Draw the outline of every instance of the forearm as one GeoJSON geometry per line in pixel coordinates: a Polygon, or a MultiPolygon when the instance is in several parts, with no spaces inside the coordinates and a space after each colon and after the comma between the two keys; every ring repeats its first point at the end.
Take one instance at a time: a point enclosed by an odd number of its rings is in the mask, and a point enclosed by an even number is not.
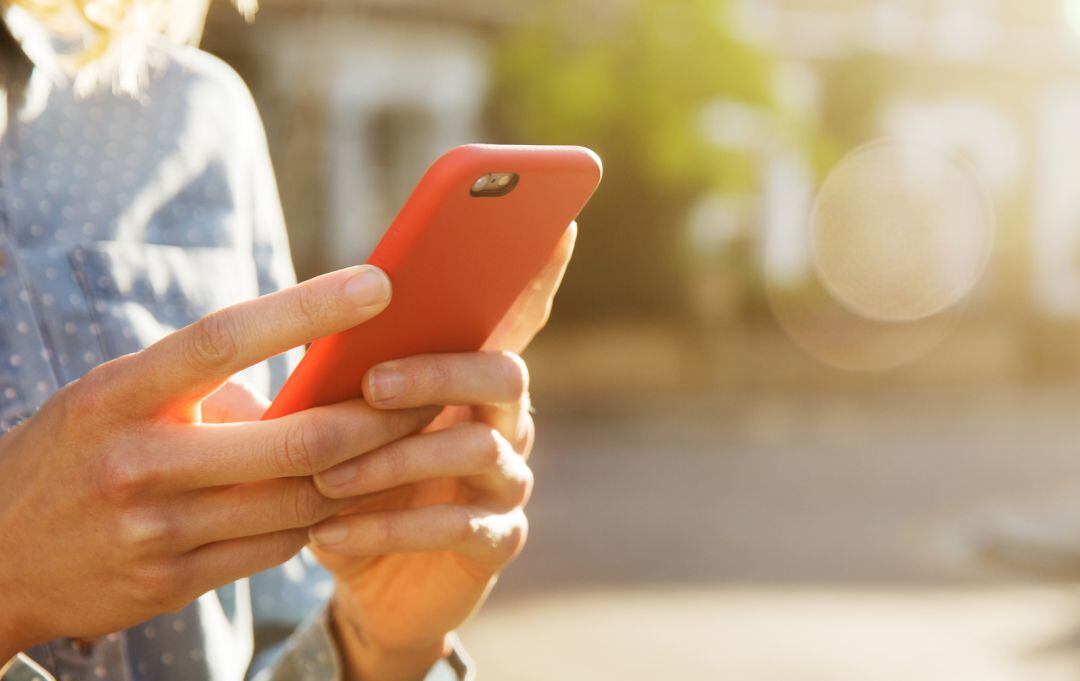
{"type": "Polygon", "coordinates": [[[332,601],[330,619],[334,636],[341,653],[343,669],[343,678],[347,681],[421,681],[438,661],[449,653],[448,644],[445,640],[435,642],[430,646],[404,651],[389,651],[381,649],[364,632],[361,617],[352,609],[348,599],[337,593],[332,601]]]}

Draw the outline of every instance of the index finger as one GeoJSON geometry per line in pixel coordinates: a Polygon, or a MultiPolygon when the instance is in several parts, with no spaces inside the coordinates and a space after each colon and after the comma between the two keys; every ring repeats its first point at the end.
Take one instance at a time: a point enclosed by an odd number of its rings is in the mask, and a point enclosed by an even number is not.
{"type": "Polygon", "coordinates": [[[185,491],[283,478],[309,476],[419,431],[429,423],[440,410],[436,407],[377,412],[360,398],[294,413],[276,420],[220,424],[179,425],[164,424],[165,434],[176,433],[171,439],[162,439],[170,448],[160,454],[145,457],[133,465],[136,469],[135,476],[146,475],[149,484],[175,491],[185,491]],[[183,443],[182,456],[176,456],[177,443],[183,443]]]}
{"type": "Polygon", "coordinates": [[[134,383],[126,393],[135,396],[138,407],[150,411],[184,403],[194,403],[216,390],[233,374],[266,359],[316,339],[349,329],[379,314],[390,301],[391,284],[383,271],[371,265],[362,265],[319,276],[298,285],[217,311],[164,338],[129,360],[131,371],[123,372],[134,383]]]}

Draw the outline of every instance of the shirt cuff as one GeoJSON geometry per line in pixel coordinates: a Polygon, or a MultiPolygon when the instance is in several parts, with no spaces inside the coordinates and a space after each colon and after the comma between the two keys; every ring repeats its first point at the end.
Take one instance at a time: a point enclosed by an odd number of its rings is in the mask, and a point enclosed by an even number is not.
{"type": "Polygon", "coordinates": [[[20,653],[0,667],[0,681],[55,681],[55,678],[25,654],[20,653]]]}
{"type": "Polygon", "coordinates": [[[451,642],[452,646],[450,654],[446,657],[439,660],[423,681],[476,681],[476,675],[475,664],[464,648],[460,640],[456,634],[451,634],[451,642]]]}
{"type": "MultiPolygon", "coordinates": [[[[328,605],[307,619],[289,639],[281,653],[270,666],[254,677],[253,681],[346,681],[343,677],[341,658],[332,630],[328,605]]],[[[475,681],[476,676],[473,664],[456,635],[451,635],[452,649],[450,655],[438,661],[426,675],[423,681],[475,681]]]]}

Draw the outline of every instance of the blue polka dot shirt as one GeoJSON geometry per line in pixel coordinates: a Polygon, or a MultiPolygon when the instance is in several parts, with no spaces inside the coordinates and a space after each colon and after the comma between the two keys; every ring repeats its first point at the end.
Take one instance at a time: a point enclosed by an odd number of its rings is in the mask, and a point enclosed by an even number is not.
{"type": "MultiPolygon", "coordinates": [[[[81,97],[63,86],[28,94],[27,105],[11,113],[0,143],[0,434],[31,416],[55,391],[102,362],[139,349],[214,310],[295,283],[284,226],[261,123],[246,87],[228,66],[199,50],[161,43],[153,48],[159,65],[138,97],[104,91],[81,97]]],[[[176,614],[165,615],[90,643],[56,639],[25,652],[41,669],[14,662],[2,678],[109,679],[166,681],[340,679],[342,671],[323,605],[332,591],[332,580],[303,552],[284,565],[206,594],[176,614]]],[[[238,377],[269,395],[279,386],[298,357],[290,353],[254,367],[238,377]]],[[[468,673],[454,657],[433,669],[428,679],[460,679],[468,673]]]]}

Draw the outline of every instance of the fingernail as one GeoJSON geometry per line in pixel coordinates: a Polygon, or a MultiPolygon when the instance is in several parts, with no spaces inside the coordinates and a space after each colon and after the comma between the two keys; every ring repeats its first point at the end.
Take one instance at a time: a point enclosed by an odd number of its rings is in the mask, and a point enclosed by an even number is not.
{"type": "Polygon", "coordinates": [[[310,538],[317,544],[325,546],[331,546],[343,542],[346,538],[348,534],[348,529],[343,523],[337,522],[317,526],[311,529],[310,534],[310,538]]]}
{"type": "Polygon", "coordinates": [[[331,488],[341,487],[355,479],[357,466],[356,462],[349,461],[338,465],[317,474],[316,478],[322,487],[331,488]]]}
{"type": "Polygon", "coordinates": [[[384,402],[399,396],[406,390],[406,380],[404,374],[394,369],[387,367],[375,367],[369,374],[369,387],[370,397],[373,402],[384,402]]]}
{"type": "Polygon", "coordinates": [[[345,284],[345,295],[355,304],[359,307],[367,307],[381,304],[391,297],[391,286],[388,278],[382,270],[373,266],[365,265],[357,268],[357,270],[345,284]]]}

